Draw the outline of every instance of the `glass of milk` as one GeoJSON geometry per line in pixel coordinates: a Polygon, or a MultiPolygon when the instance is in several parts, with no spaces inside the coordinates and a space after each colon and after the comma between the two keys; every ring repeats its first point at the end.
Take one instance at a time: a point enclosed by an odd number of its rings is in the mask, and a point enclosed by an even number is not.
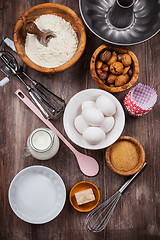
{"type": "Polygon", "coordinates": [[[28,156],[31,155],[35,158],[41,160],[47,160],[53,157],[57,152],[59,148],[59,139],[55,133],[51,130],[47,128],[37,128],[31,133],[27,140],[27,147],[24,151],[24,156],[28,156]]]}

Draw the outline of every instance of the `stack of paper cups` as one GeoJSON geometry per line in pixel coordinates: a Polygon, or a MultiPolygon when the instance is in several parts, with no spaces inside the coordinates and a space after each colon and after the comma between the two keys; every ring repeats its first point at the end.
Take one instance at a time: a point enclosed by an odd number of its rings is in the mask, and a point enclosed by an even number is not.
{"type": "Polygon", "coordinates": [[[157,100],[157,94],[155,90],[149,86],[141,84],[138,84],[138,85],[131,89],[125,97],[124,104],[126,108],[126,109],[131,115],[136,116],[142,116],[150,111],[153,107],[157,100]]]}

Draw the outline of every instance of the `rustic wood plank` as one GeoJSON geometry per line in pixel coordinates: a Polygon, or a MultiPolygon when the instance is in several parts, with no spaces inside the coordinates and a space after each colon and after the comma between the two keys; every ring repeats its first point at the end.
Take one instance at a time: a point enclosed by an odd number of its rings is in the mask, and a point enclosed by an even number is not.
{"type": "MultiPolygon", "coordinates": [[[[137,118],[132,117],[126,112],[126,121],[125,128],[122,135],[127,135],[135,138],[140,141],[144,148],[146,153],[146,159],[149,163],[147,168],[127,190],[121,198],[109,223],[107,229],[103,232],[97,234],[91,233],[86,231],[85,224],[86,213],[80,213],[73,209],[69,202],[68,196],[70,190],[74,184],[80,181],[85,180],[95,183],[100,190],[101,196],[101,202],[108,198],[125,182],[127,178],[113,173],[107,166],[105,159],[105,150],[95,151],[89,151],[76,147],[80,151],[87,153],[97,159],[100,165],[100,171],[98,175],[90,178],[85,176],[79,171],[77,163],[74,156],[63,143],[61,143],[60,150],[54,158],[45,162],[41,162],[31,157],[24,158],[22,154],[25,147],[27,138],[34,129],[45,125],[21,102],[14,95],[15,90],[19,88],[26,92],[25,87],[13,76],[10,82],[4,88],[0,88],[0,94],[1,98],[0,107],[0,201],[0,239],[5,240],[82,240],[103,240],[107,239],[112,240],[137,240],[142,239],[153,240],[160,239],[160,177],[159,173],[160,169],[160,155],[159,144],[160,121],[159,100],[151,112],[143,117],[137,118]],[[15,175],[24,168],[32,165],[42,165],[50,167],[58,173],[63,179],[66,185],[67,191],[67,198],[65,206],[62,212],[55,220],[43,225],[34,225],[28,224],[19,219],[12,211],[9,205],[8,198],[8,190],[10,183],[15,175]]],[[[95,49],[103,43],[86,28],[87,36],[87,43],[85,51],[79,61],[72,67],[64,72],[48,76],[35,71],[24,65],[24,70],[31,76],[40,81],[58,95],[62,97],[68,102],[71,97],[76,93],[87,88],[98,88],[91,77],[89,69],[89,65],[90,59],[95,49]]],[[[152,86],[160,93],[160,83],[159,78],[160,70],[159,66],[160,58],[159,52],[160,48],[159,38],[160,34],[158,34],[148,42],[135,46],[129,48],[137,55],[140,66],[140,73],[138,82],[152,86]]],[[[34,5],[46,2],[57,2],[69,6],[79,14],[78,1],[67,1],[63,0],[53,1],[47,1],[35,0],[31,1],[23,0],[18,0],[14,1],[8,0],[2,0],[0,3],[0,36],[13,38],[13,32],[15,24],[21,14],[34,5]]],[[[58,129],[67,137],[63,128],[62,115],[59,119],[53,122],[58,129]]],[[[124,97],[127,92],[114,94],[120,101],[123,104],[124,97]]]]}

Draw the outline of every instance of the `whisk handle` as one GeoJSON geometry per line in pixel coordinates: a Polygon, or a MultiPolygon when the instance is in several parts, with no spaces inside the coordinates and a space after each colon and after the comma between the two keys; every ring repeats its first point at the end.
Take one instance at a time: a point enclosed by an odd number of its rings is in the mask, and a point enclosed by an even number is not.
{"type": "Polygon", "coordinates": [[[32,82],[36,89],[42,93],[43,94],[44,94],[49,98],[53,98],[56,102],[60,101],[62,104],[64,109],[65,103],[65,101],[61,98],[53,93],[39,82],[38,82],[34,80],[32,80],[32,82]]]}
{"type": "Polygon", "coordinates": [[[39,102],[37,98],[37,96],[32,88],[31,90],[30,88],[30,91],[28,91],[29,95],[31,96],[33,100],[36,104],[45,118],[48,119],[50,118],[48,113],[47,113],[39,102]]]}
{"type": "Polygon", "coordinates": [[[122,194],[124,191],[130,184],[137,176],[144,168],[147,164],[147,162],[145,162],[143,166],[138,172],[134,174],[132,178],[127,181],[119,190],[120,193],[122,194]]]}

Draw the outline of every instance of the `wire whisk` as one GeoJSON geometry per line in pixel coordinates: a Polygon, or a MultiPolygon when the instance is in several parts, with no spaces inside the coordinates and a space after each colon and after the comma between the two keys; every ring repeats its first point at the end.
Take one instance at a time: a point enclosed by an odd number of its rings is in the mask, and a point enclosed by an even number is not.
{"type": "Polygon", "coordinates": [[[87,216],[86,221],[86,226],[89,231],[95,232],[99,232],[103,230],[107,225],[111,217],[116,206],[124,191],[147,164],[146,161],[143,166],[137,173],[133,175],[133,177],[126,182],[113,196],[103,203],[90,212],[87,216]]]}

